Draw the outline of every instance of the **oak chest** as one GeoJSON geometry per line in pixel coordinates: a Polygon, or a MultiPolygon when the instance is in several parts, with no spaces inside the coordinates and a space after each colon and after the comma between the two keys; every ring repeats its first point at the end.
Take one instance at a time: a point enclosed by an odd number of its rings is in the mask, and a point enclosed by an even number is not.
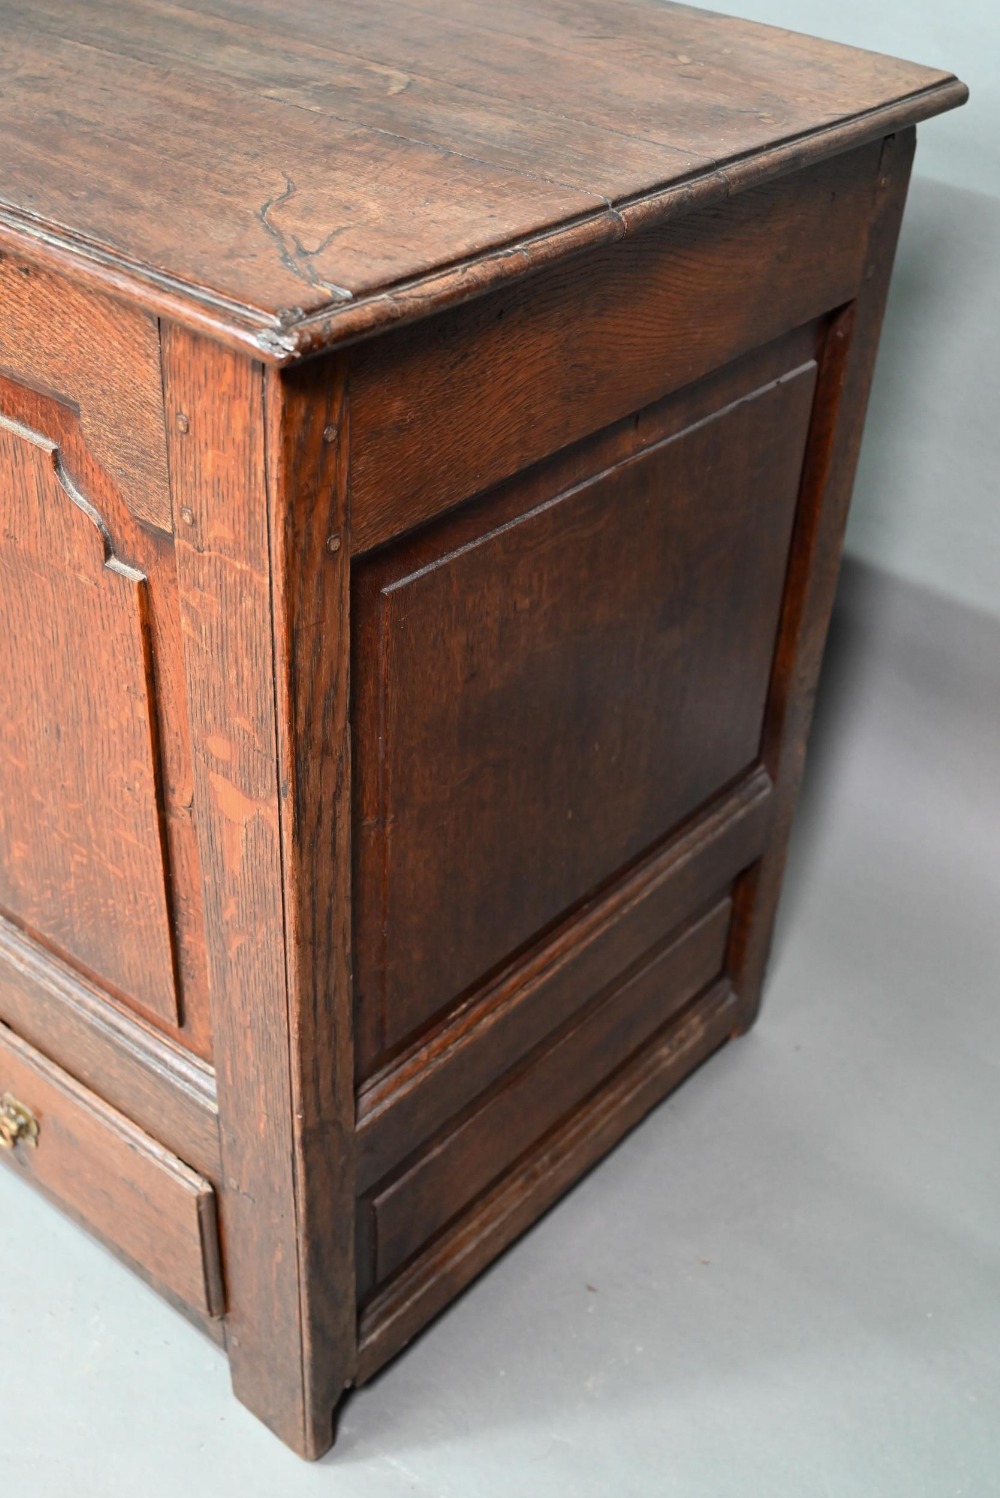
{"type": "Polygon", "coordinates": [[[917,121],[963,102],[966,89],[948,74],[653,0],[446,0],[214,0],[182,12],[160,0],[0,0],[0,1141],[7,1163],[84,1223],[228,1349],[237,1395],[304,1456],[325,1451],[342,1389],[368,1377],[695,1065],[754,1020],[761,986],[917,121]]]}

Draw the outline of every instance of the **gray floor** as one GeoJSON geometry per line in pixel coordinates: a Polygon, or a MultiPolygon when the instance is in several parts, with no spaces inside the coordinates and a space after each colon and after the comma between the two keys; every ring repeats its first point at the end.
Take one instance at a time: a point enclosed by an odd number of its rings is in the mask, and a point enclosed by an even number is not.
{"type": "Polygon", "coordinates": [[[0,1183],[0,1486],[36,1498],[227,1498],[296,1498],[297,1494],[511,1498],[512,1494],[673,1498],[931,1498],[1000,1495],[1000,775],[1000,626],[900,585],[887,586],[856,569],[847,575],[763,1016],[755,1032],[704,1067],[374,1384],[346,1403],[336,1452],[314,1468],[299,1463],[230,1399],[224,1359],[76,1230],[5,1174],[0,1183]]]}

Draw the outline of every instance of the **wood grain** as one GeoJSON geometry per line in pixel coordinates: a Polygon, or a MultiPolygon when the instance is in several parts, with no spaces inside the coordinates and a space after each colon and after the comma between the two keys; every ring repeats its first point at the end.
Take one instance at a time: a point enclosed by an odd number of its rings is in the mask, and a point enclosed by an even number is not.
{"type": "Polygon", "coordinates": [[[214,1193],[207,1182],[160,1145],[0,1025],[0,1093],[9,1094],[36,1117],[39,1129],[36,1149],[20,1145],[2,1155],[3,1160],[55,1199],[61,1206],[198,1313],[211,1318],[224,1310],[214,1193]]]}
{"type": "Polygon", "coordinates": [[[471,1112],[411,1161],[398,1176],[374,1191],[371,1203],[373,1241],[377,1244],[374,1278],[383,1282],[508,1168],[577,1107],[701,990],[721,976],[732,905],[727,898],[634,967],[620,984],[573,1018],[566,1028],[492,1092],[485,1092],[471,1112]]]}
{"type": "Polygon", "coordinates": [[[22,196],[18,184],[32,184],[35,215],[62,224],[70,220],[81,239],[106,245],[122,259],[149,265],[166,263],[179,281],[260,313],[300,312],[346,301],[432,263],[442,240],[451,240],[451,254],[469,255],[601,208],[601,198],[548,180],[517,174],[401,136],[282,104],[274,99],[219,88],[191,73],[172,73],[51,35],[45,39],[45,71],[33,67],[39,41],[32,17],[24,27],[12,16],[0,64],[0,120],[7,202],[22,196]],[[81,170],[101,182],[101,191],[81,198],[74,185],[81,170]],[[56,161],[66,162],[66,175],[52,171],[56,161]],[[148,192],[155,161],[156,191],[148,192]],[[19,128],[28,114],[31,131],[19,128]],[[404,213],[392,208],[407,199],[404,213]]]}
{"type": "Polygon", "coordinates": [[[514,952],[669,832],[752,763],[757,753],[813,391],[815,368],[810,362],[605,473],[526,508],[516,490],[476,511],[477,535],[444,526],[407,545],[382,551],[359,579],[355,652],[357,754],[355,978],[358,1077],[362,1080],[514,952]]]}
{"type": "Polygon", "coordinates": [[[281,835],[294,1133],[293,1140],[304,1362],[305,1444],[318,1455],[330,1444],[333,1409],[353,1373],[356,1357],[354,1238],[354,1125],[351,960],[351,772],[349,702],[350,631],[349,512],[349,415],[343,369],[311,364],[286,374],[269,372],[266,390],[268,504],[271,546],[275,676],[277,697],[281,835]]]}
{"type": "Polygon", "coordinates": [[[223,1172],[219,1195],[230,1302],[227,1339],[235,1391],[283,1438],[300,1449],[304,1443],[303,1332],[301,1320],[283,903],[263,412],[263,370],[249,361],[171,328],[165,329],[163,354],[174,509],[190,515],[178,533],[177,560],[184,631],[184,655],[194,753],[194,783],[203,880],[223,1172]]]}
{"type": "Polygon", "coordinates": [[[0,908],[147,1012],[175,1023],[179,1017],[169,901],[170,885],[151,649],[146,577],[116,556],[103,518],[69,476],[55,440],[0,415],[0,522],[0,586],[10,641],[0,686],[0,908]]]}
{"type": "Polygon", "coordinates": [[[218,0],[193,12],[168,0],[61,4],[3,0],[4,53],[0,63],[1,217],[9,244],[84,281],[126,291],[155,310],[251,346],[261,357],[284,360],[466,298],[530,269],[708,201],[723,199],[752,181],[844,150],[963,102],[967,92],[950,74],[676,5],[651,6],[644,0],[565,0],[557,6],[492,8],[483,0],[451,0],[439,7],[402,0],[345,0],[333,14],[317,0],[218,0]]]}
{"type": "Polygon", "coordinates": [[[76,973],[7,922],[0,919],[0,1019],[24,1039],[214,1183],[220,1176],[218,1128],[214,1074],[210,1066],[112,1002],[104,989],[76,973]]]}
{"type": "Polygon", "coordinates": [[[335,381],[328,398],[306,399],[311,385],[265,388],[261,366],[170,328],[163,346],[175,506],[190,513],[177,548],[209,944],[223,1172],[221,1206],[232,1300],[228,1342],[236,1393],[303,1454],[319,1455],[332,1441],[332,1407],[353,1372],[352,1233],[347,1186],[351,1166],[350,1001],[347,980],[349,817],[343,808],[351,780],[346,745],[346,580],[328,544],[332,526],[345,520],[344,454],[334,441],[342,396],[335,381]]]}
{"type": "Polygon", "coordinates": [[[82,437],[120,492],[134,518],[168,535],[172,529],[160,371],[158,326],[154,317],[101,296],[86,295],[66,281],[7,253],[0,253],[0,372],[72,404],[78,411],[82,437]]]}
{"type": "Polygon", "coordinates": [[[356,353],[352,375],[352,499],[354,547],[363,552],[576,440],[689,384],[852,299],[862,276],[877,145],[692,214],[679,222],[561,266],[411,330],[364,345],[356,353]]]}

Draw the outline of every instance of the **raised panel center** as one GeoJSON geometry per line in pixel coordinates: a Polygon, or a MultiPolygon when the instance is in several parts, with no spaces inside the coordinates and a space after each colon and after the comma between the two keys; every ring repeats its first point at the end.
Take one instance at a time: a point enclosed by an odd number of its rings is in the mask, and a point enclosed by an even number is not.
{"type": "Polygon", "coordinates": [[[178,1008],[169,916],[149,644],[146,625],[146,578],[114,557],[100,517],[63,470],[58,448],[44,437],[0,416],[0,589],[5,627],[3,671],[0,675],[0,909],[55,951],[155,1016],[176,1023],[178,1008]]]}
{"type": "Polygon", "coordinates": [[[363,563],[356,591],[356,997],[363,1070],[418,1032],[499,964],[678,825],[757,757],[814,385],[815,365],[810,361],[542,502],[528,485],[520,514],[515,484],[456,518],[363,563]]]}

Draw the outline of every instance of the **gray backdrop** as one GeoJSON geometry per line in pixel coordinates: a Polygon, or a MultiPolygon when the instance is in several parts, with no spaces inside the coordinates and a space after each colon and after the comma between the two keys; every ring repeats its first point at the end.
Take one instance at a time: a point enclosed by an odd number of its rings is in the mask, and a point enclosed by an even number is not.
{"type": "Polygon", "coordinates": [[[956,0],[950,5],[911,0],[720,0],[717,9],[954,71],[970,85],[971,97],[965,108],[930,122],[920,129],[916,163],[884,333],[848,537],[848,554],[1000,617],[1000,511],[996,479],[1000,418],[1000,7],[995,0],[956,0]]]}

